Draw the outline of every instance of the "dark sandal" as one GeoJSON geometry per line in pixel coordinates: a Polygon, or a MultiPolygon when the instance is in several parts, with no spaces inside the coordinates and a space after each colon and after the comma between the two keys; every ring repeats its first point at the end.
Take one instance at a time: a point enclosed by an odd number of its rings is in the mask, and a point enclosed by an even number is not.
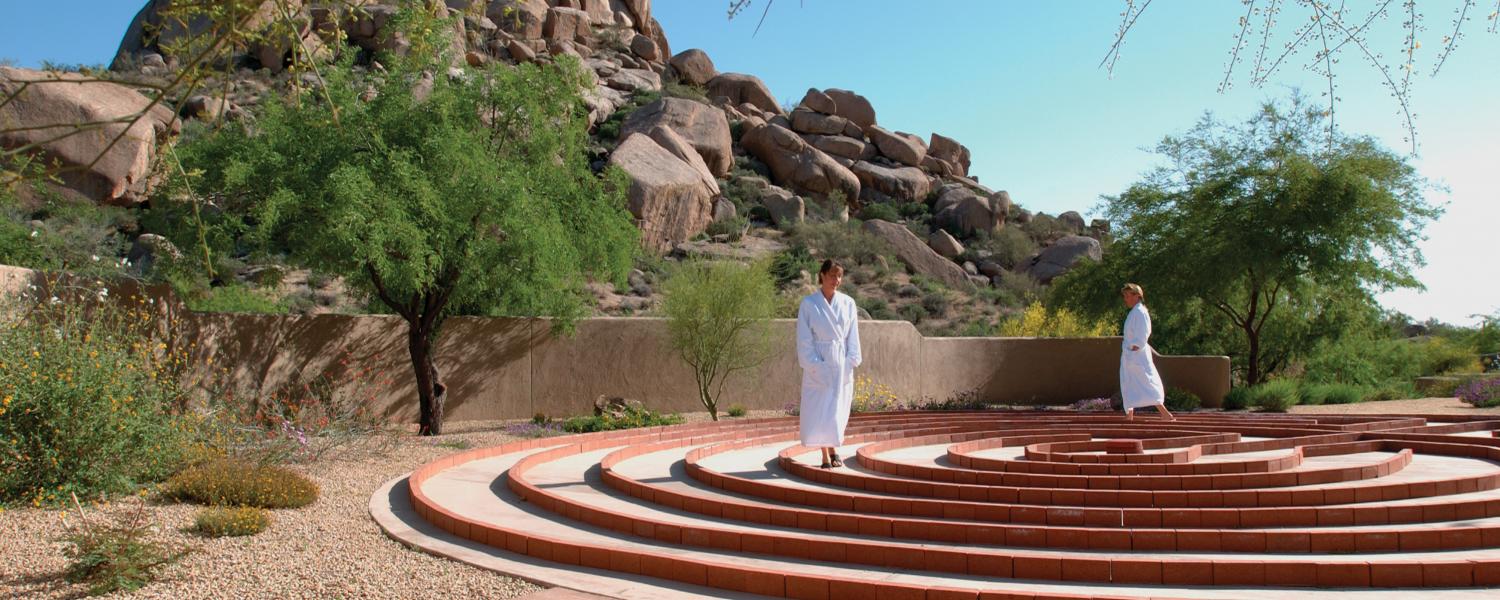
{"type": "Polygon", "coordinates": [[[831,469],[833,465],[829,462],[828,461],[824,461],[820,466],[820,468],[827,469],[831,469]]]}
{"type": "Polygon", "coordinates": [[[831,463],[833,467],[843,467],[844,465],[840,457],[835,453],[830,453],[831,463]]]}

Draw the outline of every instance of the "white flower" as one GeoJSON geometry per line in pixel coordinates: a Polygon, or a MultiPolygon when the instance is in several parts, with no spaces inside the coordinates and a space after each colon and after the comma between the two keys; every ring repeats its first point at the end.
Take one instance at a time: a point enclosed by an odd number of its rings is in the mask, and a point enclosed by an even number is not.
{"type": "Polygon", "coordinates": [[[62,301],[56,296],[52,296],[50,300],[50,303],[56,305],[54,304],[58,304],[62,301]]]}
{"type": "Polygon", "coordinates": [[[30,238],[34,238],[38,237],[39,233],[37,230],[33,230],[30,234],[30,238]]]}
{"type": "Polygon", "coordinates": [[[98,255],[91,255],[91,258],[93,262],[98,262],[100,259],[98,255]]]}
{"type": "Polygon", "coordinates": [[[102,298],[107,298],[109,294],[109,292],[107,288],[103,289],[102,289],[99,295],[102,298]]]}

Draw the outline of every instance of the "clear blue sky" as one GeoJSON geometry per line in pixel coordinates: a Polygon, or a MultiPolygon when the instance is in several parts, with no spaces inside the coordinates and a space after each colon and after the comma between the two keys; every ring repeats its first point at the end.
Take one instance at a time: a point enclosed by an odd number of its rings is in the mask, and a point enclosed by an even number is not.
{"type": "MultiPolygon", "coordinates": [[[[1119,193],[1158,160],[1147,149],[1164,135],[1185,130],[1207,109],[1226,119],[1240,120],[1266,99],[1284,98],[1293,86],[1316,98],[1327,82],[1301,69],[1307,55],[1299,57],[1264,88],[1252,88],[1242,77],[1227,95],[1216,92],[1243,6],[1235,1],[1157,0],[1136,25],[1112,78],[1097,66],[1112,41],[1123,3],[1109,0],[1006,1],[998,0],[779,0],[758,35],[752,37],[761,2],[734,23],[725,19],[725,0],[656,0],[652,6],[675,51],[696,47],[707,51],[720,70],[760,75],[779,99],[795,103],[810,86],[850,88],[871,98],[883,126],[924,135],[934,131],[958,139],[973,150],[973,170],[987,186],[1007,190],[1024,207],[1053,214],[1076,209],[1090,218],[1100,195],[1119,193]]],[[[1436,78],[1427,76],[1459,0],[1422,0],[1426,31],[1419,32],[1418,73],[1413,79],[1420,148],[1415,164],[1424,175],[1450,188],[1428,198],[1447,207],[1447,215],[1428,227],[1423,249],[1429,265],[1417,272],[1427,292],[1398,291],[1380,296],[1383,305],[1417,317],[1470,324],[1470,314],[1500,311],[1500,268],[1495,267],[1495,227],[1500,224],[1500,190],[1493,175],[1500,152],[1500,77],[1493,68],[1500,56],[1500,36],[1485,32],[1487,7],[1478,6],[1461,45],[1436,78]]],[[[0,56],[30,67],[42,61],[107,64],[141,0],[0,0],[0,56]]],[[[1346,131],[1375,135],[1396,150],[1408,150],[1397,109],[1375,75],[1351,54],[1343,57],[1338,120],[1346,131]]],[[[1399,14],[1377,23],[1370,37],[1373,49],[1394,58],[1402,49],[1399,14]]]]}

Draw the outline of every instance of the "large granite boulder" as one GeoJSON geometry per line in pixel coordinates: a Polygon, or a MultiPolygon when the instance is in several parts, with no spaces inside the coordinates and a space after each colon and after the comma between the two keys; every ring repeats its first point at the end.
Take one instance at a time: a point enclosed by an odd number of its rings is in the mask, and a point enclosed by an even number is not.
{"type": "MultiPolygon", "coordinates": [[[[963,254],[965,250],[964,246],[950,234],[946,231],[939,229],[929,235],[928,242],[929,247],[942,256],[949,259],[955,258],[963,254]]],[[[966,274],[973,274],[978,274],[977,268],[971,273],[965,268],[966,274]]],[[[965,263],[971,266],[972,263],[965,263]]]]}
{"type": "Polygon", "coordinates": [[[1049,283],[1057,277],[1067,272],[1081,260],[1099,261],[1102,257],[1102,249],[1098,240],[1083,236],[1071,235],[1060,239],[1043,250],[1024,267],[1025,271],[1034,278],[1043,283],[1049,283]]]}
{"type": "Polygon", "coordinates": [[[179,131],[180,124],[172,110],[127,87],[107,82],[88,81],[84,75],[0,67],[0,97],[9,99],[0,109],[0,126],[11,131],[0,133],[0,148],[15,149],[34,145],[41,158],[49,163],[54,161],[66,169],[59,176],[63,186],[96,202],[117,205],[133,205],[144,200],[155,182],[150,180],[152,162],[159,144],[179,131]],[[111,123],[92,130],[65,135],[79,123],[98,123],[127,118],[146,110],[143,117],[133,123],[111,123]]]}
{"type": "Polygon", "coordinates": [[[969,149],[951,138],[934,133],[930,137],[928,156],[953,167],[957,175],[967,175],[970,167],[971,155],[969,149]]]}
{"type": "Polygon", "coordinates": [[[748,103],[761,110],[780,115],[782,111],[775,98],[765,84],[757,76],[735,73],[721,73],[707,82],[706,87],[708,96],[712,98],[721,96],[729,99],[731,105],[748,103]]]}
{"type": "Polygon", "coordinates": [[[677,98],[662,98],[640,108],[627,117],[621,128],[622,138],[636,132],[646,133],[656,126],[664,126],[673,130],[696,149],[714,177],[722,177],[730,171],[733,163],[733,142],[727,117],[723,111],[695,101],[677,98]]]}
{"type": "Polygon", "coordinates": [[[865,230],[886,242],[895,252],[898,259],[914,272],[936,279],[953,288],[966,289],[971,285],[968,276],[960,266],[940,255],[903,225],[875,219],[864,222],[865,230]]]}
{"type": "Polygon", "coordinates": [[[876,124],[876,114],[869,100],[863,96],[848,90],[833,88],[823,91],[834,103],[836,108],[834,114],[848,119],[860,127],[866,129],[876,124]]]}
{"type": "Polygon", "coordinates": [[[1081,214],[1075,211],[1066,211],[1057,216],[1057,220],[1067,228],[1071,233],[1078,234],[1082,233],[1085,229],[1085,223],[1081,214]]]}
{"type": "MultiPolygon", "coordinates": [[[[161,13],[172,5],[172,0],[148,0],[129,25],[113,60],[112,68],[122,69],[135,65],[146,53],[167,55],[166,48],[187,39],[204,34],[213,28],[213,24],[208,18],[196,18],[184,23],[179,19],[161,13]]],[[[278,16],[279,6],[275,0],[264,0],[241,26],[243,30],[258,31],[265,29],[278,16]]],[[[301,12],[302,0],[290,0],[287,4],[295,12],[301,12]]]]}
{"type": "Polygon", "coordinates": [[[486,10],[486,16],[503,30],[518,38],[525,40],[541,39],[547,19],[549,6],[546,0],[492,0],[486,10]]]}
{"type": "Polygon", "coordinates": [[[704,161],[702,157],[690,143],[672,129],[662,125],[657,125],[648,132],[649,137],[659,145],[686,163],[698,173],[706,186],[710,188],[712,194],[717,197],[721,191],[716,178],[704,161]]]}
{"type": "Polygon", "coordinates": [[[641,232],[643,247],[661,254],[704,231],[712,218],[714,192],[703,182],[699,172],[646,135],[637,133],[629,135],[611,155],[608,163],[620,167],[630,178],[629,209],[636,219],[641,232]]]}
{"type": "Polygon", "coordinates": [[[705,85],[718,74],[713,62],[703,50],[694,48],[684,51],[670,58],[670,64],[682,81],[689,84],[701,86],[705,85]]]}
{"type": "Polygon", "coordinates": [[[948,184],[942,188],[941,194],[933,207],[933,221],[938,227],[958,232],[966,238],[982,231],[991,232],[999,228],[1004,223],[1006,214],[1003,208],[997,206],[995,200],[978,195],[971,188],[957,184],[948,184]]]}
{"type": "Polygon", "coordinates": [[[800,133],[826,135],[841,135],[850,121],[841,117],[821,113],[805,108],[800,107],[793,110],[790,117],[793,130],[800,133]]]}
{"type": "Polygon", "coordinates": [[[836,190],[844,194],[846,203],[857,204],[861,187],[859,180],[853,173],[825,153],[815,148],[795,133],[779,125],[769,123],[751,128],[744,134],[741,144],[746,152],[765,163],[778,183],[791,186],[800,191],[825,197],[836,190]]]}
{"type": "Polygon", "coordinates": [[[800,223],[805,219],[806,207],[804,199],[783,188],[775,186],[768,186],[761,194],[761,202],[770,215],[773,223],[779,227],[800,223]]]}
{"type": "Polygon", "coordinates": [[[579,9],[560,7],[551,7],[548,12],[543,28],[543,37],[550,41],[585,43],[592,38],[592,22],[589,14],[579,9]]]}
{"type": "Polygon", "coordinates": [[[877,151],[874,145],[860,139],[839,135],[824,136],[820,135],[803,135],[805,139],[815,147],[835,157],[841,157],[851,160],[868,160],[877,156],[877,151]]]}
{"type": "Polygon", "coordinates": [[[831,115],[837,115],[837,110],[836,102],[828,95],[815,89],[809,89],[802,100],[799,105],[822,114],[831,115]]]}
{"type": "Polygon", "coordinates": [[[867,196],[864,200],[878,200],[883,199],[873,195],[877,193],[899,202],[914,202],[925,201],[931,192],[931,180],[922,170],[912,167],[890,168],[862,160],[854,163],[851,170],[861,182],[862,189],[867,196]]]}
{"type": "Polygon", "coordinates": [[[920,167],[927,152],[925,145],[918,139],[908,134],[892,132],[878,126],[869,126],[864,128],[871,141],[876,144],[882,155],[908,166],[920,167]]]}

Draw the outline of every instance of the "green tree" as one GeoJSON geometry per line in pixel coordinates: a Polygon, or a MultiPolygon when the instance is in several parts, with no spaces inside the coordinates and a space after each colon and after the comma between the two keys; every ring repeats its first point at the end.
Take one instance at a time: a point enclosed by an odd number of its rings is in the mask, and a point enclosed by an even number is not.
{"type": "Polygon", "coordinates": [[[1168,162],[1117,197],[1106,198],[1105,212],[1122,227],[1105,261],[1088,265],[1062,278],[1054,288],[1053,302],[1099,314],[1118,306],[1118,287],[1127,280],[1143,284],[1154,307],[1163,299],[1177,319],[1198,319],[1193,331],[1205,345],[1231,325],[1247,382],[1252,385],[1291,360],[1289,340],[1337,334],[1339,319],[1356,318],[1371,302],[1370,293],[1397,287],[1421,287],[1411,271],[1424,263],[1416,244],[1426,223],[1441,213],[1422,198],[1429,185],[1406,160],[1369,138],[1336,134],[1328,145],[1325,113],[1294,96],[1288,105],[1268,104],[1246,122],[1230,126],[1207,115],[1185,135],[1166,137],[1156,148],[1168,162]]]}
{"type": "Polygon", "coordinates": [[[435,435],[442,431],[444,387],[434,363],[433,348],[444,320],[451,315],[551,315],[565,326],[587,306],[583,285],[589,276],[620,281],[631,263],[637,236],[625,207],[623,175],[611,169],[601,178],[590,172],[585,147],[585,110],[580,99],[581,76],[575,61],[547,67],[501,67],[433,78],[430,62],[391,60],[389,73],[363,80],[346,63],[328,71],[324,89],[269,102],[250,132],[227,126],[187,145],[181,153],[190,170],[201,175],[195,188],[247,207],[255,240],[318,272],[338,274],[405,320],[420,406],[420,432],[435,435]]]}
{"type": "Polygon", "coordinates": [[[701,402],[713,420],[718,421],[718,403],[728,378],[735,373],[759,367],[774,354],[769,320],[774,316],[777,301],[775,285],[765,264],[746,265],[732,262],[695,262],[682,266],[665,284],[663,310],[667,319],[670,342],[673,348],[693,370],[701,402]]]}

